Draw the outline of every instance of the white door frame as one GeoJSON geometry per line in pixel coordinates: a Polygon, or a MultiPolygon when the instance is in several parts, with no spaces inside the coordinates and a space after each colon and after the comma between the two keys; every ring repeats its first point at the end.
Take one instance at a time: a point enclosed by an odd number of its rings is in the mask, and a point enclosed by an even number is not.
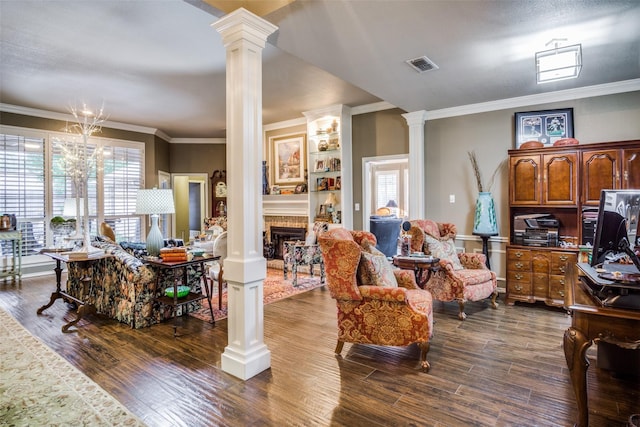
{"type": "Polygon", "coordinates": [[[369,231],[369,218],[372,214],[370,206],[371,206],[372,194],[371,189],[369,185],[371,173],[371,165],[379,163],[392,163],[401,160],[408,161],[410,155],[406,154],[400,154],[394,155],[368,157],[362,157],[362,198],[363,202],[362,211],[362,222],[364,231],[369,231]]]}

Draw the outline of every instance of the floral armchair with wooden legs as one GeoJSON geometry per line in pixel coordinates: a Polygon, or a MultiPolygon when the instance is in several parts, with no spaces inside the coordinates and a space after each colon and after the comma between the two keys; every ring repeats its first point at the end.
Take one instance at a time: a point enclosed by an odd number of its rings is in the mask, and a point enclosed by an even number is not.
{"type": "Polygon", "coordinates": [[[374,234],[364,231],[351,231],[341,228],[330,230],[322,234],[318,239],[324,261],[327,283],[331,296],[336,300],[337,308],[338,340],[335,353],[340,355],[344,342],[392,346],[406,346],[416,342],[421,349],[420,364],[423,371],[428,371],[430,366],[426,358],[433,329],[431,294],[419,288],[416,283],[414,273],[407,270],[394,270],[384,255],[375,248],[376,240],[374,234]]]}
{"type": "Polygon", "coordinates": [[[430,220],[412,220],[409,232],[411,236],[411,250],[430,254],[440,259],[438,271],[432,272],[425,286],[432,294],[434,299],[445,302],[457,301],[459,305],[459,319],[463,321],[466,317],[464,310],[466,301],[479,301],[491,297],[491,307],[497,309],[496,300],[498,296],[496,274],[487,268],[485,255],[478,253],[456,253],[454,242],[457,231],[456,226],[451,223],[440,223],[430,220]]]}

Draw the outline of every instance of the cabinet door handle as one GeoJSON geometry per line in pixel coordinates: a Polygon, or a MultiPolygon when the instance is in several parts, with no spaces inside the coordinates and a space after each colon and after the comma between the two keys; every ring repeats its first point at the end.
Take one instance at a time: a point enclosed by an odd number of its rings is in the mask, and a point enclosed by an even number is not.
{"type": "Polygon", "coordinates": [[[523,267],[523,263],[519,262],[517,262],[516,261],[515,266],[518,269],[522,269],[523,267]]]}
{"type": "Polygon", "coordinates": [[[559,268],[560,272],[565,273],[566,269],[566,268],[567,267],[563,266],[559,268]]]}
{"type": "Polygon", "coordinates": [[[565,296],[565,292],[564,291],[560,291],[559,294],[560,296],[564,297],[565,296]]]}
{"type": "Polygon", "coordinates": [[[561,255],[560,258],[561,261],[566,261],[568,260],[568,256],[564,255],[561,255]]]}
{"type": "Polygon", "coordinates": [[[523,255],[523,253],[519,251],[517,252],[515,252],[515,256],[518,258],[522,257],[523,255]]]}
{"type": "Polygon", "coordinates": [[[623,180],[628,182],[629,178],[628,176],[628,172],[629,171],[625,170],[623,176],[624,178],[625,179],[623,180]]]}
{"type": "Polygon", "coordinates": [[[522,275],[518,274],[516,274],[515,277],[517,280],[521,280],[523,277],[522,275]]]}
{"type": "Polygon", "coordinates": [[[561,279],[560,282],[560,284],[564,285],[565,284],[565,280],[563,279],[561,279]]]}
{"type": "Polygon", "coordinates": [[[517,291],[521,291],[523,290],[522,286],[517,285],[513,287],[515,288],[514,289],[517,291]]]}

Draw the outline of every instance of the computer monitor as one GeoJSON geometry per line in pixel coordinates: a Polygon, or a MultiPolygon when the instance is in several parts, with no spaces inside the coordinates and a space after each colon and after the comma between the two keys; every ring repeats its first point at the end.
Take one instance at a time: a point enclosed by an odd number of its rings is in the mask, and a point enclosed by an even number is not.
{"type": "Polygon", "coordinates": [[[640,213],[640,189],[626,190],[601,190],[601,194],[592,255],[591,265],[595,266],[604,262],[608,259],[624,253],[630,257],[636,266],[640,269],[640,262],[633,251],[634,247],[638,244],[638,225],[640,213]]]}

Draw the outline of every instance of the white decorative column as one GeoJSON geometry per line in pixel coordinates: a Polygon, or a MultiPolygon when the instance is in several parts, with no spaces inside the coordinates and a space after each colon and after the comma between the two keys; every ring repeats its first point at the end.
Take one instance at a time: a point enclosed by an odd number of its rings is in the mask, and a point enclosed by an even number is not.
{"type": "Polygon", "coordinates": [[[409,126],[409,181],[411,184],[409,202],[409,219],[418,219],[425,218],[425,169],[424,146],[424,124],[426,120],[427,111],[419,111],[402,114],[409,126]]]}
{"type": "Polygon", "coordinates": [[[243,8],[239,8],[211,25],[221,34],[226,50],[226,101],[227,149],[226,153],[228,197],[228,255],[224,264],[228,290],[228,344],[222,356],[222,370],[244,380],[254,376],[270,367],[270,352],[264,343],[263,282],[266,276],[266,262],[262,252],[262,191],[261,162],[263,158],[262,129],[262,54],[268,36],[277,30],[275,26],[243,8]]]}

